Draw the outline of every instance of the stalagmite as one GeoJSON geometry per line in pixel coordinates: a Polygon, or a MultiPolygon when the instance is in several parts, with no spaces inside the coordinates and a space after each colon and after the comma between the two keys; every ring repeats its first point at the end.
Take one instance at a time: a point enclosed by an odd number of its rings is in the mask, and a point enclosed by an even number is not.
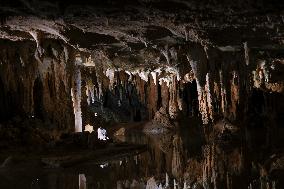
{"type": "Polygon", "coordinates": [[[151,177],[147,182],[146,189],[158,189],[158,186],[154,178],[155,177],[151,177]]]}
{"type": "Polygon", "coordinates": [[[166,179],[165,188],[169,187],[169,177],[167,173],[166,174],[166,179]]]}
{"type": "Polygon", "coordinates": [[[79,189],[86,189],[87,187],[86,182],[87,182],[85,174],[79,174],[79,189]]]}

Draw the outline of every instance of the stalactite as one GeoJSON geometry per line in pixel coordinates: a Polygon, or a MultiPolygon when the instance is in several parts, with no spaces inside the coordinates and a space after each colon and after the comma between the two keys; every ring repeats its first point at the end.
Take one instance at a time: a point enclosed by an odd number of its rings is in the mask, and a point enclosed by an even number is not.
{"type": "Polygon", "coordinates": [[[147,71],[140,71],[136,74],[138,74],[140,78],[146,82],[148,82],[148,80],[149,72],[147,71]]]}
{"type": "Polygon", "coordinates": [[[109,87],[110,91],[113,87],[114,82],[115,78],[115,70],[111,68],[108,68],[105,73],[105,74],[109,79],[110,83],[109,87]]]}
{"type": "Polygon", "coordinates": [[[233,71],[232,75],[231,86],[231,102],[230,113],[231,111],[233,118],[231,119],[235,120],[237,117],[237,106],[239,102],[239,85],[238,76],[236,72],[237,71],[233,71]]]}
{"type": "Polygon", "coordinates": [[[248,67],[249,63],[249,49],[246,41],[244,44],[243,42],[244,46],[244,50],[245,56],[244,54],[245,58],[245,62],[248,67]]]}
{"type": "Polygon", "coordinates": [[[210,75],[208,72],[206,75],[206,83],[205,88],[207,103],[208,110],[207,111],[209,115],[208,116],[212,122],[214,121],[213,116],[212,98],[212,96],[210,88],[211,87],[210,84],[211,84],[210,81],[211,77],[210,79],[210,75]]]}
{"type": "Polygon", "coordinates": [[[207,73],[206,78],[206,83],[204,87],[201,87],[198,80],[196,81],[197,83],[198,100],[199,104],[199,112],[201,113],[203,122],[204,124],[208,124],[210,120],[213,121],[213,114],[212,99],[211,95],[210,86],[209,79],[210,81],[209,74],[210,73],[207,73]]]}
{"type": "Polygon", "coordinates": [[[171,118],[174,119],[177,117],[178,113],[177,95],[177,86],[176,82],[177,82],[175,77],[173,76],[171,76],[171,83],[169,85],[169,111],[168,111],[171,118]]]}
{"type": "Polygon", "coordinates": [[[196,80],[197,86],[198,97],[199,107],[199,111],[202,117],[203,122],[204,124],[208,124],[211,121],[213,121],[213,110],[211,88],[210,83],[210,75],[208,72],[205,76],[204,68],[204,65],[200,65],[200,63],[196,61],[190,60],[190,57],[188,57],[189,62],[194,74],[196,80]]]}
{"type": "Polygon", "coordinates": [[[152,119],[154,117],[155,113],[158,109],[158,102],[157,104],[158,98],[158,87],[155,82],[156,77],[155,73],[154,75],[155,76],[151,75],[152,77],[150,77],[149,83],[148,94],[149,98],[148,99],[148,107],[149,115],[149,119],[152,119]]]}
{"type": "Polygon", "coordinates": [[[227,108],[226,109],[227,105],[227,100],[226,93],[226,89],[223,83],[223,74],[221,70],[219,71],[220,83],[220,87],[221,93],[220,91],[221,97],[221,109],[224,116],[226,116],[227,108]]]}
{"type": "Polygon", "coordinates": [[[146,98],[145,93],[145,81],[141,79],[137,74],[135,77],[135,84],[138,94],[140,98],[140,100],[144,105],[145,103],[145,96],[146,98]]]}
{"type": "Polygon", "coordinates": [[[167,64],[170,65],[170,57],[168,47],[167,45],[164,47],[165,48],[160,50],[161,54],[165,57],[167,64]]]}
{"type": "Polygon", "coordinates": [[[155,72],[151,72],[151,75],[153,79],[154,84],[157,85],[157,73],[155,72]]]}
{"type": "Polygon", "coordinates": [[[38,31],[32,30],[28,32],[30,33],[30,34],[34,39],[36,43],[37,47],[35,54],[39,53],[39,56],[42,56],[44,52],[44,50],[41,46],[40,32],[38,31]]]}
{"type": "Polygon", "coordinates": [[[166,110],[168,110],[169,104],[169,92],[167,83],[166,83],[162,81],[160,84],[161,86],[161,95],[162,103],[161,103],[163,108],[166,110]]]}
{"type": "Polygon", "coordinates": [[[73,86],[71,90],[71,94],[73,103],[73,106],[75,118],[75,132],[82,132],[82,119],[81,102],[81,72],[79,67],[77,67],[74,72],[74,81],[73,86]]]}

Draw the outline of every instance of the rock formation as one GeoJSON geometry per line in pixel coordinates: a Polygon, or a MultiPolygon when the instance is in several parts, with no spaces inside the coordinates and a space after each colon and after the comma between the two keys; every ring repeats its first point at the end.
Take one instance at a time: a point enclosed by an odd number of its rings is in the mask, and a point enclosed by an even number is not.
{"type": "MultiPolygon", "coordinates": [[[[257,146],[274,149],[282,148],[279,142],[283,133],[284,83],[284,58],[283,54],[284,36],[284,3],[274,1],[274,4],[266,0],[255,1],[251,0],[223,1],[166,0],[100,1],[72,1],[46,0],[39,2],[32,0],[18,0],[14,2],[0,1],[0,145],[8,147],[11,141],[15,144],[43,144],[58,141],[62,134],[78,132],[76,136],[84,136],[84,131],[96,130],[101,126],[109,129],[116,123],[148,122],[143,131],[161,134],[170,131],[181,131],[184,127],[193,128],[196,122],[200,130],[194,130],[205,143],[201,160],[193,159],[187,162],[183,157],[186,152],[181,148],[183,142],[178,136],[162,137],[161,147],[163,152],[174,152],[168,164],[174,177],[183,177],[179,170],[193,167],[197,169],[195,179],[196,187],[211,188],[234,188],[240,176],[245,176],[244,168],[246,159],[243,154],[257,146]],[[247,142],[248,149],[243,149],[243,141],[247,142]],[[254,130],[260,129],[260,135],[255,135],[254,130]],[[242,132],[241,141],[237,140],[242,132]]],[[[263,169],[261,178],[265,179],[274,174],[282,162],[282,156],[277,153],[281,157],[271,158],[265,154],[263,158],[271,159],[270,163],[261,162],[258,166],[263,169]]],[[[155,180],[151,181],[149,188],[157,185],[155,180]]],[[[268,188],[272,188],[273,184],[269,179],[268,188]]],[[[120,131],[122,135],[128,132],[120,131]]]]}

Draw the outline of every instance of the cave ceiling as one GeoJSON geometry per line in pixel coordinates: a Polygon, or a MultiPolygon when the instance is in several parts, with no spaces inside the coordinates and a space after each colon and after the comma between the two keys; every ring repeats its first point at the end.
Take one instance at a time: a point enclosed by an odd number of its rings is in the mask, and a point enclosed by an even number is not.
{"type": "MultiPolygon", "coordinates": [[[[72,1],[64,2],[48,0],[49,1],[20,0],[14,1],[1,2],[0,11],[1,19],[0,38],[13,41],[34,41],[39,48],[43,40],[57,40],[80,51],[92,54],[102,54],[109,60],[123,64],[152,65],[159,63],[171,63],[166,57],[165,53],[177,52],[178,56],[190,48],[192,44],[198,44],[207,49],[212,47],[220,51],[241,51],[246,44],[252,49],[271,51],[277,56],[282,51],[284,40],[283,27],[284,17],[282,9],[284,3],[273,4],[273,2],[259,1],[208,1],[167,0],[111,1],[72,1]]],[[[186,59],[181,56],[180,60],[186,59]]]]}

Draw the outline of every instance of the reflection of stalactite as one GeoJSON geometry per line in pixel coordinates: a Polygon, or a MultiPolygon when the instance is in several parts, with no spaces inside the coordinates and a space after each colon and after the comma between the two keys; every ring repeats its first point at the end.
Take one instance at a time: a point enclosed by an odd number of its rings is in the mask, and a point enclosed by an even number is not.
{"type": "Polygon", "coordinates": [[[183,173],[183,168],[184,164],[183,160],[184,154],[183,149],[183,145],[181,137],[177,135],[176,134],[173,138],[173,147],[172,164],[172,174],[177,178],[181,178],[183,173]]]}
{"type": "Polygon", "coordinates": [[[89,106],[92,102],[93,104],[95,100],[95,91],[94,86],[91,79],[87,79],[86,84],[86,88],[87,102],[89,106]]]}
{"type": "Polygon", "coordinates": [[[82,132],[82,120],[81,103],[81,73],[80,68],[77,67],[74,74],[74,81],[73,86],[71,90],[71,94],[73,103],[73,106],[75,118],[75,132],[82,132]]]}
{"type": "Polygon", "coordinates": [[[237,106],[239,102],[239,89],[238,80],[238,76],[236,72],[237,71],[233,71],[233,77],[231,81],[231,105],[230,112],[232,113],[233,119],[234,120],[236,119],[237,115],[236,116],[237,110],[237,106]]]}
{"type": "Polygon", "coordinates": [[[204,149],[204,154],[203,173],[203,185],[205,189],[209,189],[212,187],[209,187],[213,184],[214,189],[217,189],[218,187],[217,178],[218,180],[218,171],[221,172],[223,172],[223,170],[218,170],[218,161],[219,161],[216,156],[216,146],[214,142],[213,145],[206,145],[204,149]]]}
{"type": "MultiPolygon", "coordinates": [[[[203,167],[202,174],[203,172],[202,180],[204,189],[230,188],[234,188],[234,186],[238,186],[239,188],[243,188],[245,183],[240,184],[238,178],[244,174],[244,162],[242,148],[236,147],[232,147],[233,143],[230,147],[225,147],[223,142],[216,141],[212,141],[212,144],[204,146],[203,151],[204,160],[203,161],[203,167]]],[[[215,132],[218,132],[218,136],[222,132],[215,130],[215,132]]]]}

